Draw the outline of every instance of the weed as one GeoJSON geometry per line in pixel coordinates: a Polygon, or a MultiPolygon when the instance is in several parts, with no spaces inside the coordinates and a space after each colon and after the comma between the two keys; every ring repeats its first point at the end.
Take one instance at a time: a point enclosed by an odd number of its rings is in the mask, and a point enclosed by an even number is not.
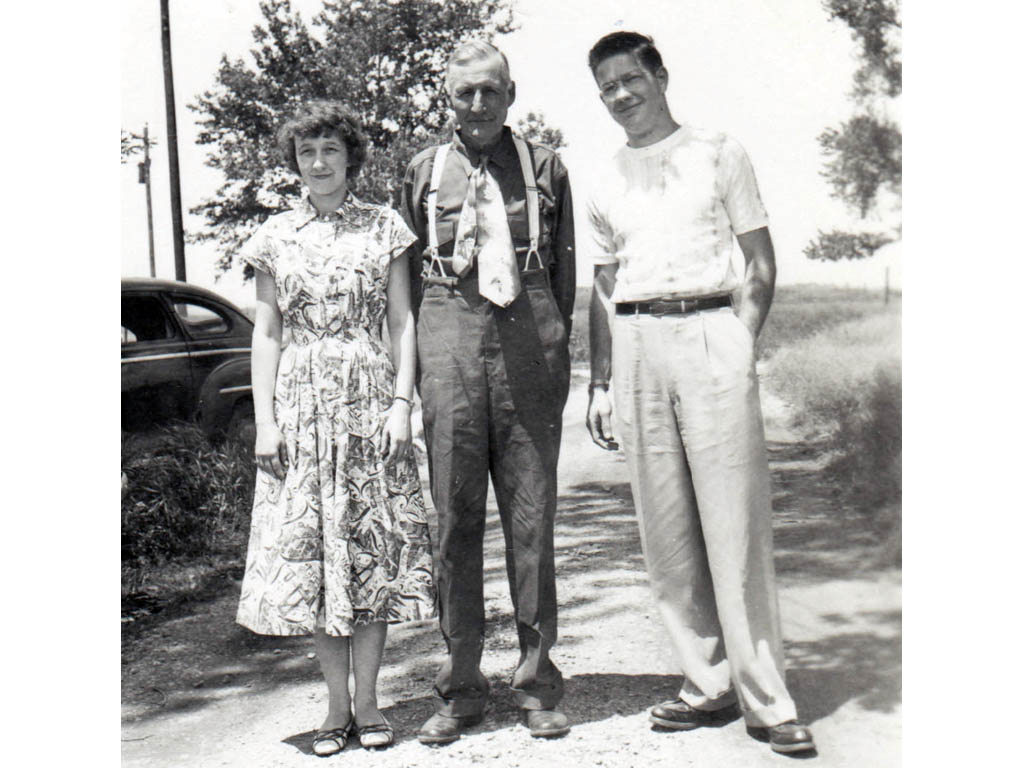
{"type": "Polygon", "coordinates": [[[137,591],[151,568],[172,561],[191,560],[218,553],[243,551],[249,524],[255,473],[250,449],[230,441],[214,447],[197,426],[189,423],[175,423],[150,433],[123,435],[122,440],[122,468],[126,481],[121,507],[122,590],[129,592],[137,591]]]}
{"type": "Polygon", "coordinates": [[[889,312],[850,321],[818,332],[790,346],[783,347],[772,357],[768,374],[774,389],[795,406],[796,424],[824,431],[831,457],[822,478],[840,489],[840,498],[848,509],[871,517],[889,564],[898,564],[900,557],[902,426],[900,322],[897,312],[889,312]]]}

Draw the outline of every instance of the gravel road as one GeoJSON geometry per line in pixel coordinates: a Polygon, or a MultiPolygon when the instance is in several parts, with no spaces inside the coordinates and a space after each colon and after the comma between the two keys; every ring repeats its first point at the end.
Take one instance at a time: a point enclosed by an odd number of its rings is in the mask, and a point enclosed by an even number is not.
{"type": "MultiPolygon", "coordinates": [[[[445,647],[434,621],[391,628],[381,676],[380,704],[397,731],[397,745],[384,752],[368,752],[353,744],[329,761],[355,766],[460,766],[545,767],[763,766],[790,761],[749,736],[741,719],[718,728],[684,732],[653,731],[646,718],[649,706],[674,696],[680,679],[648,592],[623,457],[603,452],[591,443],[584,426],[585,380],[576,376],[565,415],[556,542],[561,635],[552,655],[566,677],[564,708],[574,727],[568,736],[551,742],[531,739],[511,699],[507,681],[518,656],[504,567],[503,541],[492,497],[485,549],[487,636],[483,667],[493,686],[485,721],[452,746],[430,748],[416,742],[415,730],[432,711],[430,684],[445,647]]],[[[842,513],[817,471],[823,460],[819,447],[789,430],[786,405],[766,391],[763,395],[773,475],[777,561],[789,683],[803,719],[812,726],[818,746],[817,766],[899,766],[901,729],[901,577],[898,569],[873,567],[876,547],[863,523],[842,513]]],[[[309,638],[260,638],[233,624],[239,584],[228,577],[212,594],[157,614],[125,636],[122,651],[122,763],[124,767],[312,766],[309,740],[326,707],[326,694],[309,638]]]]}

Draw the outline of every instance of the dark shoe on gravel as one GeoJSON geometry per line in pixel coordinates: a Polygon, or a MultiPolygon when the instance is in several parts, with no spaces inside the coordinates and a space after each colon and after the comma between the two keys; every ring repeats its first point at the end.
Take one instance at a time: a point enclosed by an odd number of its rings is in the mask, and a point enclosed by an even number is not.
{"type": "Polygon", "coordinates": [[[786,754],[816,749],[810,730],[795,720],[792,720],[767,728],[771,749],[776,752],[786,754]]]}
{"type": "Polygon", "coordinates": [[[417,737],[420,743],[438,745],[451,743],[459,739],[463,731],[480,723],[483,719],[481,715],[466,717],[453,717],[438,713],[434,713],[421,727],[418,732],[417,737]]]}
{"type": "Polygon", "coordinates": [[[695,709],[685,702],[679,699],[657,705],[650,712],[650,720],[654,725],[664,728],[679,730],[689,730],[701,727],[722,725],[736,718],[738,714],[736,706],[732,704],[717,710],[703,710],[695,709]]]}
{"type": "Polygon", "coordinates": [[[351,720],[347,725],[339,728],[324,730],[318,730],[313,737],[312,746],[313,754],[320,757],[328,757],[341,752],[345,747],[352,732],[353,724],[351,720]]]}
{"type": "Polygon", "coordinates": [[[542,709],[540,710],[526,710],[526,717],[531,736],[535,738],[556,738],[569,733],[570,727],[567,717],[563,713],[553,709],[542,709]]]}

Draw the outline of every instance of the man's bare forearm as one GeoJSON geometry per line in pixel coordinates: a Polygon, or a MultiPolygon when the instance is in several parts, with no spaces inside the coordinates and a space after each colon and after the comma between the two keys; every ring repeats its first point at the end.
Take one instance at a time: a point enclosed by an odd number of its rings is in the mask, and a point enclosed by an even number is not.
{"type": "Polygon", "coordinates": [[[744,278],[740,294],[740,302],[737,314],[756,339],[767,317],[773,299],[776,274],[774,250],[770,235],[767,227],[737,236],[746,264],[744,278]]]}
{"type": "Polygon", "coordinates": [[[615,282],[616,265],[600,265],[595,268],[594,282],[589,312],[589,326],[591,369],[591,382],[610,382],[612,341],[609,319],[611,304],[610,298],[615,282]]]}

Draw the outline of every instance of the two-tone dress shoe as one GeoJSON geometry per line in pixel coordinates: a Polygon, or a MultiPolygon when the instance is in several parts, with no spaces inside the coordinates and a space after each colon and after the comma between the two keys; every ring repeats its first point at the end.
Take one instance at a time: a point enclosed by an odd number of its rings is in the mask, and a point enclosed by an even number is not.
{"type": "Polygon", "coordinates": [[[482,722],[482,715],[463,717],[453,717],[438,712],[433,715],[422,725],[417,734],[418,739],[422,744],[435,745],[448,744],[459,739],[464,731],[482,722]]]}
{"type": "Polygon", "coordinates": [[[526,717],[531,736],[535,738],[555,738],[566,735],[571,729],[565,714],[553,709],[539,709],[537,710],[526,710],[526,717]]]}
{"type": "Polygon", "coordinates": [[[738,717],[738,712],[735,703],[716,710],[703,710],[695,709],[684,701],[678,699],[657,705],[650,712],[650,720],[654,725],[664,728],[679,730],[689,730],[701,727],[722,725],[738,717]]]}

